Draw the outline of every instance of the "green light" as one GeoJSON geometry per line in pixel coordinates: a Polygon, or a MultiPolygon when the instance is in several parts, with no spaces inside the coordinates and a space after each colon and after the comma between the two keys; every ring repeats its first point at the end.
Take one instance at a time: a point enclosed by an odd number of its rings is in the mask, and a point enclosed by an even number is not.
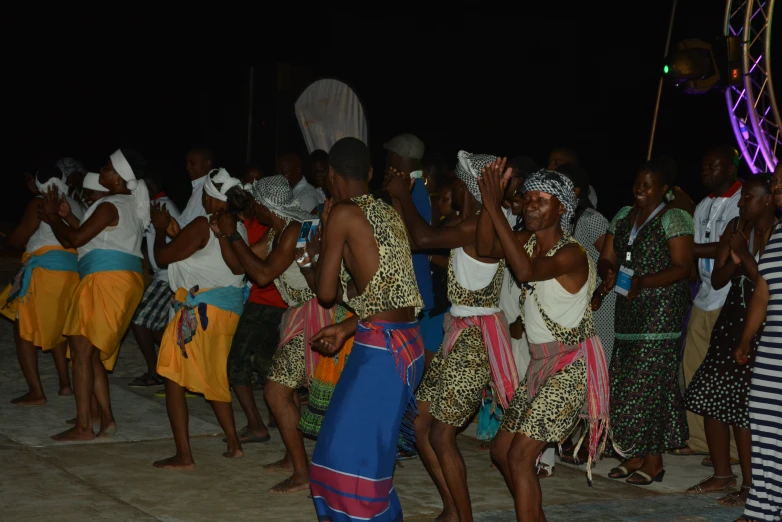
{"type": "Polygon", "coordinates": [[[664,74],[667,74],[669,71],[669,66],[667,65],[665,65],[663,69],[664,74]]]}

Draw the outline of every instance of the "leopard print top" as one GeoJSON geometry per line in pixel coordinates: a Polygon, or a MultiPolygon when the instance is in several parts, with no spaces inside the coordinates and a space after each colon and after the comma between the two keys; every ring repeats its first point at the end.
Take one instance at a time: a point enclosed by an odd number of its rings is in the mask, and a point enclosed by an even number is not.
{"type": "MultiPolygon", "coordinates": [[[[418,289],[412,262],[411,252],[404,223],[399,215],[390,205],[367,194],[350,199],[362,210],[373,230],[379,253],[379,267],[362,294],[356,296],[346,303],[355,313],[362,320],[379,313],[401,308],[414,307],[417,315],[424,304],[418,289]]],[[[350,276],[343,263],[341,273],[341,282],[345,293],[350,276]]]]}
{"type": "MultiPolygon", "coordinates": [[[[307,286],[301,289],[292,287],[286,280],[285,274],[290,270],[299,270],[298,266],[294,260],[290,268],[274,280],[274,284],[284,301],[289,307],[294,308],[299,306],[316,297],[315,293],[307,286]]],[[[275,230],[270,228],[268,236],[267,251],[267,255],[272,251],[275,234],[275,230]]],[[[290,223],[290,219],[286,219],[286,224],[283,232],[290,223]]]]}
{"type": "Polygon", "coordinates": [[[490,284],[483,288],[478,290],[468,290],[461,286],[458,282],[453,269],[454,249],[452,249],[449,258],[447,283],[448,289],[448,296],[449,300],[452,305],[485,308],[499,308],[500,294],[504,277],[504,271],[506,263],[506,259],[501,259],[498,264],[496,272],[490,284]]]}
{"type": "MultiPolygon", "coordinates": [[[[538,300],[535,290],[536,282],[531,282],[522,285],[522,290],[520,298],[521,318],[524,322],[524,305],[528,292],[533,294],[539,311],[548,329],[556,340],[563,344],[572,346],[577,345],[596,335],[593,314],[591,306],[587,305],[583,318],[577,327],[571,328],[561,326],[549,317],[538,300]]],[[[557,244],[546,253],[547,258],[553,256],[563,247],[569,244],[576,244],[583,248],[577,240],[570,235],[564,235],[557,244]]],[[[586,255],[589,264],[588,287],[589,303],[596,287],[596,270],[594,262],[586,255]]],[[[533,234],[525,245],[526,254],[531,256],[536,244],[536,236],[533,234]]]]}

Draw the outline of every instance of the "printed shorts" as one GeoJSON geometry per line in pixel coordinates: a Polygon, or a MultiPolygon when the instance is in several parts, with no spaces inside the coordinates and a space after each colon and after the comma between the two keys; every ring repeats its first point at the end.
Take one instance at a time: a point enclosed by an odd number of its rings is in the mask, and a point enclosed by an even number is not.
{"type": "Polygon", "coordinates": [[[575,361],[548,378],[540,387],[532,401],[528,397],[526,380],[520,385],[503,417],[501,429],[513,433],[522,433],[534,440],[559,443],[572,432],[584,407],[587,396],[587,374],[586,365],[583,358],[575,361]]]}
{"type": "Polygon", "coordinates": [[[293,338],[285,344],[281,346],[275,353],[268,373],[266,378],[290,388],[295,389],[307,386],[306,370],[305,364],[304,335],[303,333],[293,338]]]}
{"type": "Polygon", "coordinates": [[[429,412],[436,419],[452,426],[461,427],[469,421],[480,406],[483,393],[491,378],[491,370],[480,328],[475,325],[463,330],[446,358],[444,358],[441,346],[431,363],[416,393],[416,400],[430,403],[429,412]]]}

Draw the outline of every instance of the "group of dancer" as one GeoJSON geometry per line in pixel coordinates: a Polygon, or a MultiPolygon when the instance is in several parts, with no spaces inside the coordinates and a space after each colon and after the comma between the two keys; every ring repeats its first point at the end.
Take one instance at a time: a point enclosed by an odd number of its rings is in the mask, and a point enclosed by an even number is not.
{"type": "MultiPolygon", "coordinates": [[[[79,203],[65,167],[39,169],[30,187],[36,195],[6,245],[25,247],[22,268],[4,295],[2,313],[15,321],[18,357],[30,390],[14,403],[46,404],[38,370],[36,347],[53,351],[63,395],[72,393],[66,358],[71,358],[77,414],[73,427],[52,437],[59,441],[82,441],[111,436],[118,430],[111,406],[107,373],[114,368],[122,336],[133,322],[135,337],[159,340],[159,354],[144,352],[150,369],[141,380],[161,380],[177,453],[153,464],[160,469],[192,469],[195,464],[189,442],[187,392],[203,394],[225,433],[225,458],[242,457],[242,444],[270,439],[252,394],[251,374],[258,355],[273,344],[273,355],[264,376],[264,397],[286,447],[284,458],[266,467],[291,473],[273,492],[311,491],[319,521],[402,520],[402,509],[391,478],[400,452],[416,450],[443,500],[439,521],[472,521],[466,466],[457,445],[457,434],[483,404],[487,389],[503,415],[490,452],[513,497],[518,520],[544,521],[538,464],[546,448],[566,441],[583,418],[583,433],[572,454],[585,445],[588,481],[611,436],[618,455],[628,449],[628,436],[644,430],[627,422],[629,398],[613,411],[613,386],[632,393],[629,371],[614,360],[610,377],[598,314],[617,298],[617,350],[633,349],[632,321],[650,315],[634,308],[641,293],[675,300],[658,305],[676,307],[686,288],[692,257],[692,217],[662,200],[672,184],[661,168],[642,167],[634,187],[635,205],[620,212],[605,233],[583,245],[574,236],[573,224],[584,212],[579,203],[594,195],[587,179],[571,166],[524,171],[521,162],[459,151],[454,178],[441,187],[443,225],[421,209],[415,192],[426,185],[419,167],[424,148],[414,136],[403,135],[388,143],[389,159],[383,185],[389,203],[369,192],[373,172],[368,147],[356,138],[343,138],[313,160],[319,192],[302,180],[300,160],[282,157],[276,175],[238,178],[213,165],[214,155],[202,148],[187,154],[194,192],[181,215],[169,204],[153,175],[144,181],[145,161],[134,150],[116,150],[98,175],[89,173],[78,184],[79,203]],[[432,310],[430,262],[441,256],[449,308],[436,322],[432,310]],[[249,280],[254,291],[271,288],[283,303],[256,309],[244,290],[249,280]],[[660,253],[664,269],[649,273],[656,258],[632,247],[659,237],[670,246],[660,253]],[[507,317],[500,301],[508,283],[517,289],[517,316],[507,317]],[[514,326],[522,325],[528,362],[520,373],[514,326]],[[142,239],[156,276],[145,292],[142,274],[142,239]],[[248,419],[247,428],[237,431],[231,402],[232,388],[248,419]],[[247,345],[248,329],[259,324],[280,331],[247,345]],[[303,221],[321,220],[303,248],[296,245],[303,221]],[[434,355],[424,356],[425,340],[433,330],[440,335],[434,355]],[[318,439],[310,463],[304,447],[303,434],[318,439]],[[311,403],[302,415],[298,390],[308,387],[311,403]],[[423,282],[414,256],[422,256],[429,282],[423,282]]],[[[742,362],[777,290],[776,228],[757,269],[746,274],[768,282],[768,292],[755,291],[737,359],[742,362]]],[[[654,451],[644,458],[635,451],[611,475],[639,485],[662,479],[654,451]]],[[[772,510],[779,507],[779,467],[766,470],[767,451],[756,474],[753,453],[753,495],[772,510]]],[[[780,356],[768,320],[754,368],[766,369],[774,383],[780,356]]],[[[737,240],[715,254],[721,264],[742,254],[737,240]]],[[[782,207],[782,173],[778,167],[768,191],[782,207]]],[[[764,511],[749,511],[746,520],[766,520],[764,511]]],[[[754,400],[769,394],[761,384],[754,400]]]]}

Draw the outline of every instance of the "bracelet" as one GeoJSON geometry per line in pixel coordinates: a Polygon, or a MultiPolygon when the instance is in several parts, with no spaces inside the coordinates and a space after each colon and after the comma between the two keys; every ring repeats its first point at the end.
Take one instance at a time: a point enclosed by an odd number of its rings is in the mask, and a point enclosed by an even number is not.
{"type": "Polygon", "coordinates": [[[237,241],[239,241],[243,239],[241,235],[238,231],[234,231],[229,237],[228,235],[228,242],[231,244],[237,241]]]}
{"type": "Polygon", "coordinates": [[[313,262],[317,263],[319,259],[319,254],[316,254],[313,258],[313,262]]]}
{"type": "Polygon", "coordinates": [[[213,232],[215,238],[221,239],[226,237],[226,234],[223,233],[213,232]]]}
{"type": "Polygon", "coordinates": [[[299,267],[302,274],[306,275],[307,274],[311,273],[313,269],[311,263],[303,266],[301,266],[299,267]]]}

